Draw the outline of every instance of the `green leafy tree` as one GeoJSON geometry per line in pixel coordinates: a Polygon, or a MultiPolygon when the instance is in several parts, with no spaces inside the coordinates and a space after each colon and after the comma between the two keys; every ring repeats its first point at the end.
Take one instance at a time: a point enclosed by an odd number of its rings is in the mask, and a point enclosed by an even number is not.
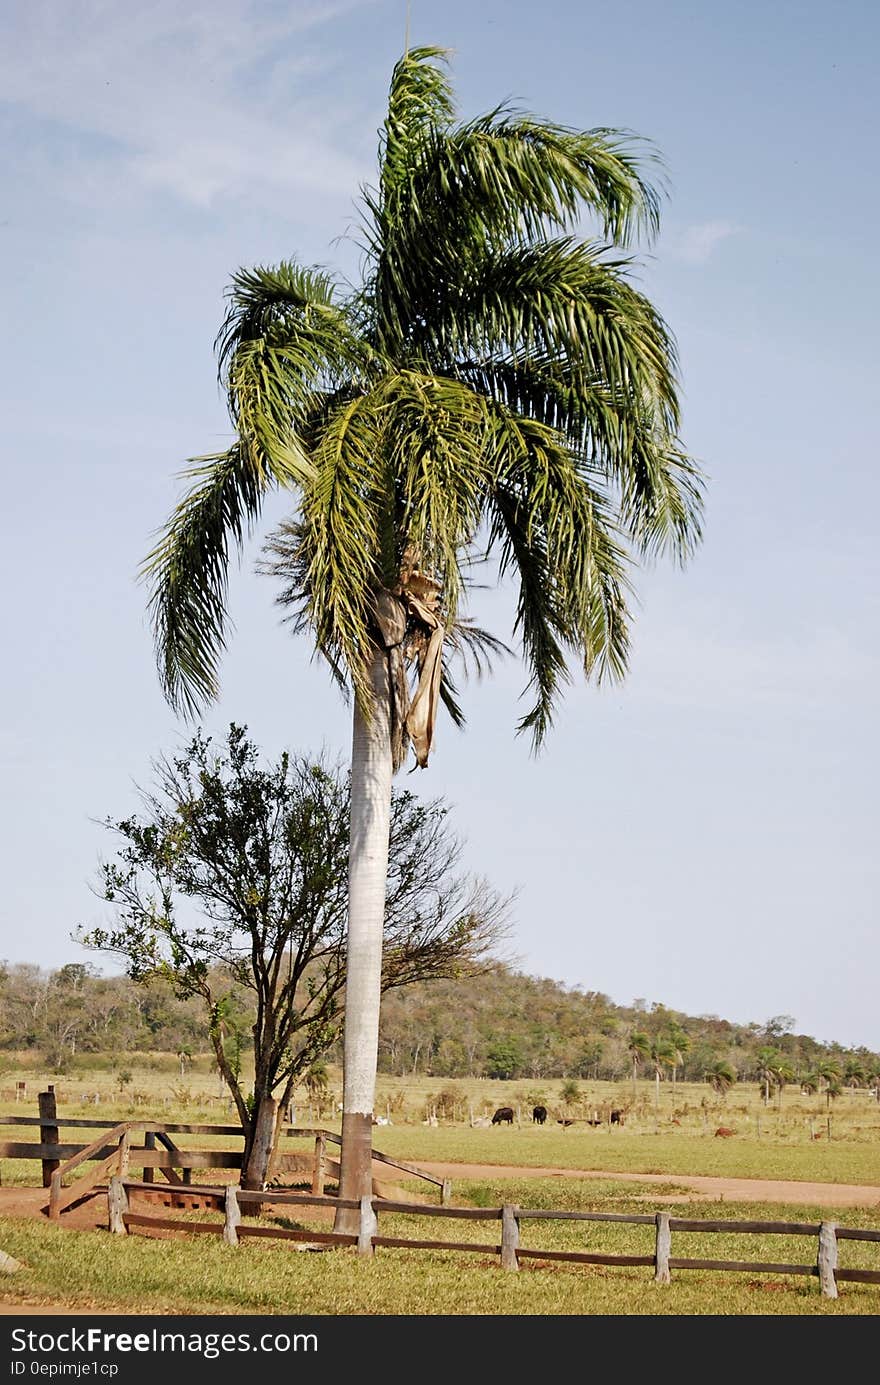
{"type": "Polygon", "coordinates": [[[581,1091],[577,1082],[573,1079],[569,1079],[564,1082],[560,1093],[561,1099],[567,1111],[576,1106],[581,1100],[581,1091]]]}
{"type": "MultiPolygon", "coordinates": [[[[244,1186],[263,1187],[294,1087],[336,1040],[344,1013],[346,888],[350,803],[347,776],[324,762],[286,755],[264,768],[244,728],[232,725],[221,750],[199,733],[178,755],[157,762],[157,791],[142,794],[143,814],[107,824],[121,843],[115,860],[104,866],[101,895],[116,910],[116,926],[82,933],[85,945],[121,955],[133,980],[165,979],[177,995],[198,997],[217,1066],[232,1095],[245,1136],[244,1186]],[[253,1091],[243,1087],[242,1060],[248,1015],[253,1063],[253,1091]],[[241,994],[253,998],[250,1016],[241,1009],[241,994]]],[[[504,903],[482,883],[454,873],[461,846],[448,829],[445,806],[402,792],[392,802],[381,986],[386,990],[433,978],[463,975],[481,965],[503,930],[504,903]]],[[[183,1072],[188,1049],[179,1052],[183,1072]]]]}
{"type": "Polygon", "coordinates": [[[509,1080],[520,1075],[523,1067],[523,1058],[521,1049],[517,1040],[508,1038],[496,1038],[487,1050],[486,1061],[486,1070],[489,1077],[499,1080],[509,1080]]]}
{"type": "Polygon", "coordinates": [[[217,343],[236,438],[227,449],[196,461],[186,493],[146,564],[162,682],[173,706],[193,714],[218,693],[218,659],[225,644],[227,564],[258,520],[268,492],[289,490],[295,512],[272,539],[268,567],[279,577],[294,629],[306,632],[343,690],[353,694],[354,718],[341,1189],[346,1198],[368,1192],[381,985],[383,896],[392,776],[412,747],[417,765],[427,764],[439,700],[459,725],[464,719],[448,660],[456,652],[481,662],[501,645],[467,623],[464,599],[475,560],[484,556],[518,584],[516,626],[534,700],[519,727],[542,743],[573,660],[588,676],[619,678],[626,671],[630,634],[627,600],[633,561],[663,552],[685,560],[700,537],[701,478],[680,444],[675,345],[657,310],[633,285],[628,248],[658,231],[658,196],[640,169],[641,151],[631,138],[607,129],[581,132],[505,108],[459,124],[440,49],[409,50],[394,69],[380,142],[378,182],[363,197],[364,283],[345,294],[326,273],[291,263],[237,272],[217,343]],[[596,222],[596,238],[578,236],[584,213],[596,222]]]}

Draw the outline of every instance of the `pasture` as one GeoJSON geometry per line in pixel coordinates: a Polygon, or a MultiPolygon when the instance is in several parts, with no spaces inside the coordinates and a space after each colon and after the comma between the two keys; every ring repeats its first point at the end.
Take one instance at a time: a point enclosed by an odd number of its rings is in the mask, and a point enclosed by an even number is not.
{"type": "MultiPolygon", "coordinates": [[[[3,1285],[5,1303],[44,1304],[44,1311],[84,1310],[157,1313],[191,1313],[598,1315],[875,1315],[880,1307],[880,1290],[871,1285],[845,1284],[837,1301],[823,1300],[813,1279],[695,1271],[674,1274],[670,1286],[656,1286],[647,1269],[526,1262],[517,1275],[499,1269],[496,1258],[458,1252],[381,1250],[367,1263],[350,1250],[297,1253],[287,1244],[248,1240],[233,1252],[219,1238],[166,1236],[159,1247],[151,1236],[112,1237],[105,1231],[72,1231],[39,1221],[0,1218],[0,1244],[28,1267],[3,1285]]],[[[565,1185],[525,1176],[505,1186],[505,1196],[531,1207],[644,1212],[664,1190],[636,1184],[566,1180],[565,1185]]],[[[652,1228],[559,1222],[529,1228],[523,1242],[545,1249],[586,1249],[611,1253],[651,1253],[652,1228]]],[[[383,1234],[462,1239],[461,1227],[443,1232],[436,1223],[382,1214],[383,1234]]],[[[747,1218],[756,1214],[753,1206],[699,1202],[676,1204],[676,1216],[747,1218]]],[[[753,1236],[713,1236],[713,1256],[760,1259],[753,1236]]],[[[491,1182],[466,1182],[455,1195],[464,1205],[487,1206],[499,1196],[491,1182]]],[[[846,1265],[877,1267],[877,1247],[846,1242],[846,1265]]],[[[880,1213],[856,1209],[840,1211],[841,1224],[880,1227],[880,1213]]],[[[797,1259],[804,1251],[790,1238],[774,1237],[773,1256],[797,1259]]],[[[772,1216],[795,1221],[819,1215],[819,1210],[774,1206],[772,1216]]],[[[681,1234],[676,1253],[700,1254],[698,1238],[681,1234]]],[[[284,1225],[308,1226],[307,1219],[281,1218],[284,1225]]]]}
{"type": "MultiPolygon", "coordinates": [[[[602,1082],[582,1082],[577,1105],[562,1101],[562,1081],[529,1084],[480,1079],[380,1078],[375,1113],[390,1124],[375,1127],[374,1143],[382,1152],[414,1162],[437,1161],[603,1170],[608,1172],[690,1174],[880,1185],[880,1104],[867,1090],[846,1091],[829,1106],[821,1095],[805,1096],[790,1086],[780,1101],[765,1105],[755,1083],[739,1084],[720,1100],[705,1083],[661,1083],[659,1107],[653,1082],[602,1082]],[[470,1126],[508,1104],[520,1117],[512,1126],[470,1126]],[[531,1125],[531,1107],[541,1097],[550,1111],[545,1127],[531,1125]],[[621,1128],[607,1124],[607,1113],[615,1107],[627,1111],[621,1128]],[[735,1130],[733,1138],[715,1138],[719,1125],[735,1130]],[[606,1117],[598,1128],[585,1123],[595,1112],[606,1117]],[[563,1111],[575,1123],[566,1129],[556,1123],[563,1111]]],[[[30,1069],[13,1056],[0,1080],[0,1115],[36,1114],[36,1093],[51,1083],[56,1087],[59,1115],[118,1120],[152,1118],[172,1121],[235,1122],[235,1114],[204,1054],[181,1074],[174,1054],[128,1055],[118,1066],[86,1066],[66,1075],[30,1069]],[[15,1102],[15,1080],[27,1081],[27,1094],[15,1102]],[[131,1070],[128,1082],[119,1084],[125,1069],[131,1070]]],[[[296,1122],[339,1131],[340,1074],[331,1069],[328,1090],[319,1097],[298,1090],[294,1102],[296,1122]]],[[[0,1180],[6,1184],[39,1182],[39,1165],[0,1160],[0,1180]]],[[[211,1137],[180,1137],[181,1146],[211,1143],[211,1137]]],[[[9,1130],[7,1138],[25,1138],[9,1130]]]]}
{"type": "MultiPolygon", "coordinates": [[[[382,1080],[376,1111],[390,1122],[374,1129],[374,1144],[386,1154],[416,1163],[480,1164],[481,1173],[454,1176],[454,1203],[487,1208],[506,1201],[533,1208],[644,1213],[668,1209],[677,1217],[815,1222],[829,1215],[827,1207],[710,1199],[655,1180],[665,1174],[880,1185],[880,1108],[869,1092],[846,1092],[831,1105],[788,1089],[779,1107],[765,1105],[754,1085],[735,1089],[722,1102],[701,1084],[663,1084],[658,1108],[652,1083],[583,1083],[577,1107],[562,1101],[561,1083],[449,1082],[382,1080]],[[502,1104],[518,1112],[512,1127],[479,1124],[502,1104]],[[627,1109],[623,1128],[585,1123],[615,1107],[627,1109]],[[601,1177],[535,1177],[534,1168],[599,1171],[601,1177]],[[542,1097],[550,1112],[545,1127],[531,1124],[531,1103],[542,1097]],[[492,1179],[492,1165],[521,1167],[519,1175],[492,1179]],[[614,1180],[616,1174],[656,1176],[652,1182],[614,1180]],[[731,1139],[713,1136],[721,1123],[737,1132],[731,1139]],[[565,1129],[556,1122],[563,1110],[574,1123],[565,1129]]],[[[1,1285],[3,1303],[39,1305],[45,1311],[181,1312],[201,1313],[591,1315],[877,1315],[880,1298],[878,1287],[846,1282],[836,1303],[822,1298],[814,1280],[757,1273],[677,1272],[669,1286],[657,1286],[643,1267],[576,1265],[525,1259],[518,1275],[500,1270],[496,1258],[474,1253],[380,1249],[369,1263],[347,1250],[299,1253],[291,1244],[248,1239],[234,1252],[217,1237],[164,1235],[161,1253],[152,1233],[124,1236],[47,1224],[42,1218],[0,1217],[0,1246],[26,1267],[1,1285]]],[[[59,1118],[230,1122],[232,1112],[215,1079],[197,1062],[182,1075],[166,1054],[138,1067],[139,1055],[130,1055],[131,1079],[120,1084],[118,1071],[95,1067],[64,1075],[6,1068],[0,1110],[7,1115],[35,1115],[37,1091],[55,1084],[59,1118]],[[27,1082],[27,1092],[16,1102],[14,1080],[27,1082]]],[[[523,1247],[614,1254],[649,1254],[653,1230],[628,1224],[525,1222],[523,1247]]],[[[805,1250],[781,1237],[759,1247],[756,1238],[719,1232],[712,1239],[711,1255],[717,1259],[801,1261],[805,1250]]],[[[382,1213],[382,1235],[482,1240],[487,1232],[421,1218],[382,1213]]],[[[338,1130],[335,1073],[327,1093],[295,1095],[296,1120],[338,1130]]],[[[40,1185],[40,1165],[34,1161],[0,1162],[3,1185],[40,1185]]],[[[845,1241],[841,1265],[878,1270],[877,1246],[845,1241]]],[[[880,1206],[833,1209],[842,1225],[880,1229],[880,1206]]],[[[285,1209],[297,1219],[264,1213],[264,1219],[293,1228],[314,1225],[306,1209],[285,1209]]],[[[235,1146],[235,1138],[180,1135],[180,1146],[235,1146]]],[[[676,1254],[698,1256],[707,1250],[686,1233],[676,1233],[676,1254]]],[[[7,1126],[6,1139],[32,1138],[7,1126]]],[[[426,1189],[403,1180],[409,1193],[426,1189]]]]}

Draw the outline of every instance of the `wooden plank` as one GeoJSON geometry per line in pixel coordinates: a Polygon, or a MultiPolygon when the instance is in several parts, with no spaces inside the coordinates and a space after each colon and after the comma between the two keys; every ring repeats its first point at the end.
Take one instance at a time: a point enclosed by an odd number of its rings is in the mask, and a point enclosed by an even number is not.
{"type": "Polygon", "coordinates": [[[105,1150],[111,1148],[113,1144],[118,1144],[119,1139],[128,1134],[130,1128],[127,1123],[120,1123],[105,1135],[101,1135],[89,1144],[81,1148],[77,1154],[71,1157],[59,1167],[57,1171],[62,1180],[82,1163],[94,1158],[106,1158],[105,1150]]]}
{"type": "Polygon", "coordinates": [[[61,1169],[57,1170],[55,1177],[59,1178],[58,1192],[53,1179],[50,1197],[50,1218],[55,1219],[61,1212],[81,1199],[99,1183],[104,1181],[107,1175],[118,1168],[119,1148],[101,1162],[94,1164],[89,1171],[67,1188],[61,1187],[60,1182],[61,1169]]]}
{"type": "Polygon", "coordinates": [[[859,1229],[837,1226],[836,1235],[838,1240],[846,1239],[859,1241],[880,1242],[880,1230],[859,1229]]]}
{"type": "Polygon", "coordinates": [[[175,1219],[135,1213],[126,1213],[123,1218],[126,1226],[142,1226],[159,1230],[174,1230],[198,1234],[206,1234],[223,1235],[224,1225],[219,1223],[189,1222],[175,1219]]]}
{"type": "Polygon", "coordinates": [[[416,1166],[402,1161],[391,1158],[373,1149],[371,1155],[373,1160],[396,1168],[409,1173],[442,1188],[443,1179],[427,1173],[416,1166]]]}
{"type": "Polygon", "coordinates": [[[110,1178],[108,1190],[108,1228],[111,1234],[127,1235],[127,1229],[125,1225],[125,1215],[129,1208],[128,1197],[123,1181],[118,1175],[110,1178]]]}
{"type": "Polygon", "coordinates": [[[518,1271],[517,1250],[519,1243],[519,1227],[516,1215],[518,1209],[516,1204],[504,1204],[502,1208],[502,1238],[500,1255],[501,1259],[501,1269],[518,1271]]]}
{"type": "MultiPolygon", "coordinates": [[[[48,1145],[57,1144],[59,1140],[59,1132],[57,1122],[56,1096],[54,1087],[38,1094],[39,1119],[41,1123],[41,1143],[48,1145]]],[[[44,1158],[42,1165],[42,1187],[51,1187],[52,1178],[58,1167],[58,1161],[44,1158]]]]}
{"type": "MultiPolygon", "coordinates": [[[[655,1267],[655,1255],[613,1255],[582,1252],[548,1251],[520,1248],[518,1252],[520,1258],[603,1265],[634,1266],[655,1267]]],[[[669,1265],[675,1265],[671,1259],[669,1265]]]]}
{"type": "Polygon", "coordinates": [[[665,1286],[670,1283],[670,1276],[669,1261],[671,1246],[671,1240],[670,1213],[658,1212],[656,1218],[655,1269],[654,1282],[665,1286]]]}
{"type": "MultiPolygon", "coordinates": [[[[181,1149],[173,1153],[160,1149],[150,1150],[137,1146],[131,1149],[131,1159],[136,1167],[165,1169],[172,1168],[221,1168],[240,1169],[242,1156],[240,1152],[225,1150],[189,1150],[181,1149]]],[[[87,1160],[85,1156],[75,1158],[84,1148],[80,1146],[0,1145],[0,1158],[19,1158],[42,1159],[44,1151],[49,1151],[49,1157],[58,1157],[66,1160],[66,1167],[59,1170],[63,1175],[87,1160]]],[[[92,1150],[87,1159],[104,1159],[114,1152],[118,1152],[118,1145],[105,1143],[106,1136],[92,1146],[84,1147],[92,1150]]]]}
{"type": "MultiPolygon", "coordinates": [[[[238,1189],[238,1197],[241,1202],[251,1201],[269,1204],[329,1206],[333,1208],[358,1209],[360,1204],[357,1199],[341,1199],[334,1197],[322,1197],[310,1194],[278,1191],[268,1189],[264,1191],[238,1189]]],[[[377,1207],[387,1210],[384,1203],[379,1202],[377,1207]]]]}
{"type": "Polygon", "coordinates": [[[831,1220],[821,1222],[819,1230],[817,1267],[821,1293],[823,1297],[835,1299],[839,1297],[835,1276],[838,1260],[838,1245],[836,1235],[837,1223],[831,1220]]]}
{"type": "MultiPolygon", "coordinates": [[[[141,1127],[146,1126],[172,1133],[224,1135],[243,1135],[241,1124],[219,1125],[152,1121],[136,1123],[141,1127]]],[[[61,1127],[96,1129],[112,1129],[117,1123],[114,1119],[58,1118],[54,1123],[61,1127]]],[[[46,1124],[38,1117],[25,1117],[0,1115],[0,1125],[27,1126],[46,1124]]]]}
{"type": "Polygon", "coordinates": [[[500,1255],[501,1249],[500,1244],[486,1244],[466,1242],[457,1242],[433,1240],[421,1240],[383,1236],[377,1236],[372,1239],[374,1247],[390,1247],[400,1248],[460,1251],[470,1251],[493,1255],[500,1255]]]}
{"type": "Polygon", "coordinates": [[[689,1219],[672,1217],[670,1221],[671,1229],[702,1232],[727,1232],[735,1234],[749,1234],[756,1233],[817,1236],[819,1231],[819,1224],[810,1224],[783,1222],[735,1221],[689,1219]]]}
{"type": "Polygon", "coordinates": [[[855,1269],[851,1270],[837,1268],[835,1272],[835,1277],[838,1281],[861,1282],[876,1284],[880,1284],[880,1271],[863,1270],[855,1269]]]}
{"type": "Polygon", "coordinates": [[[242,1224],[238,1229],[239,1236],[312,1242],[345,1245],[357,1245],[359,1236],[346,1233],[322,1232],[274,1227],[253,1226],[242,1224]]]}
{"type": "MultiPolygon", "coordinates": [[[[166,1184],[158,1184],[152,1181],[148,1182],[125,1178],[125,1188],[143,1195],[165,1198],[171,1194],[171,1188],[166,1184]]],[[[207,1198],[211,1197],[222,1203],[225,1196],[225,1186],[211,1185],[190,1185],[186,1190],[186,1196],[207,1198]]]]}
{"type": "Polygon", "coordinates": [[[241,1212],[236,1194],[236,1188],[231,1184],[227,1186],[225,1197],[225,1218],[223,1236],[226,1243],[232,1247],[236,1247],[239,1243],[238,1228],[241,1222],[241,1212]]]}
{"type": "Polygon", "coordinates": [[[655,1226],[655,1214],[624,1214],[569,1211],[555,1211],[540,1209],[536,1210],[520,1210],[518,1214],[520,1219],[567,1220],[598,1222],[614,1222],[655,1226]]]}
{"type": "Polygon", "coordinates": [[[425,1216],[469,1220],[480,1220],[485,1221],[500,1220],[502,1211],[501,1207],[484,1209],[480,1208],[454,1208],[431,1205],[424,1205],[380,1199],[374,1199],[374,1209],[383,1213],[410,1213],[425,1216]]]}
{"type": "MultiPolygon", "coordinates": [[[[243,1137],[244,1133],[240,1124],[214,1124],[143,1121],[131,1123],[132,1128],[161,1130],[171,1134],[196,1134],[243,1137]]],[[[109,1119],[67,1118],[59,1117],[52,1123],[65,1128],[103,1129],[108,1130],[116,1127],[117,1121],[109,1119]]],[[[330,1131],[284,1125],[280,1133],[287,1138],[314,1138],[321,1134],[329,1142],[341,1145],[341,1136],[330,1131]]],[[[47,1124],[38,1116],[0,1115],[0,1125],[21,1126],[37,1126],[47,1124]]]]}
{"type": "Polygon", "coordinates": [[[357,1244],[358,1254],[365,1257],[373,1257],[373,1238],[378,1230],[378,1220],[373,1208],[372,1197],[368,1194],[363,1194],[359,1201],[359,1226],[357,1244]]]}
{"type": "Polygon", "coordinates": [[[770,1262],[738,1262],[717,1260],[682,1258],[670,1258],[669,1265],[671,1269],[694,1269],[748,1272],[761,1272],[768,1273],[817,1276],[818,1272],[816,1265],[789,1264],[770,1262]]]}

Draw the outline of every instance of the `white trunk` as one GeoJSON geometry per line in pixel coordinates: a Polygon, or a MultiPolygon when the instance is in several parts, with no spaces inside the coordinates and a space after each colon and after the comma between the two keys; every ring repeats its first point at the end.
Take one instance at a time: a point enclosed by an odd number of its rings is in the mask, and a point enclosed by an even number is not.
{"type": "Polygon", "coordinates": [[[375,703],[369,724],[355,705],[353,729],[346,998],[344,1034],[343,1113],[371,1116],[374,1104],[379,1028],[381,968],[389,842],[392,777],[388,667],[383,653],[377,651],[370,671],[375,703]]]}

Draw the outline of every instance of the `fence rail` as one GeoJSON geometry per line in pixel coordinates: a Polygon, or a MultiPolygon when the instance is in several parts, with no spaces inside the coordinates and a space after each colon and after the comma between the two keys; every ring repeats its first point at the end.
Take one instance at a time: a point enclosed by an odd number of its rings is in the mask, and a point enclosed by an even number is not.
{"type": "MultiPolygon", "coordinates": [[[[192,1187],[192,1170],[222,1169],[241,1170],[243,1150],[180,1148],[170,1136],[180,1134],[245,1138],[240,1125],[132,1120],[119,1123],[108,1119],[65,1118],[57,1114],[55,1093],[51,1089],[38,1095],[39,1116],[0,1116],[0,1126],[40,1127],[40,1141],[0,1141],[0,1158],[38,1160],[42,1163],[42,1185],[50,1190],[46,1209],[53,1220],[114,1173],[126,1174],[130,1163],[142,1169],[145,1183],[151,1182],[156,1170],[175,1188],[188,1189],[192,1187]],[[105,1131],[87,1144],[61,1142],[61,1128],[105,1131]],[[63,1181],[87,1161],[95,1164],[66,1188],[63,1181]],[[131,1143],[134,1134],[143,1134],[144,1145],[131,1143]]],[[[276,1158],[275,1171],[311,1174],[312,1193],[323,1196],[326,1178],[339,1178],[339,1162],[327,1158],[327,1144],[341,1145],[341,1136],[332,1131],[283,1123],[281,1134],[285,1140],[314,1139],[313,1154],[282,1152],[276,1158]]],[[[395,1168],[439,1188],[443,1205],[451,1201],[451,1182],[374,1149],[371,1155],[376,1164],[395,1168]]]]}
{"type": "Polygon", "coordinates": [[[129,1211],[129,1194],[155,1192],[152,1186],[114,1178],[112,1185],[110,1229],[120,1234],[137,1227],[221,1235],[233,1247],[241,1236],[264,1236],[330,1245],[357,1245],[360,1252],[370,1255],[379,1247],[499,1255],[502,1268],[514,1270],[525,1260],[612,1266],[653,1268],[655,1283],[669,1284],[672,1271],[699,1270],[746,1272],[817,1277],[824,1297],[837,1298],[839,1281],[880,1284],[880,1271],[842,1268],[838,1264],[838,1240],[880,1243],[880,1230],[841,1227],[832,1221],[813,1223],[701,1220],[675,1217],[668,1213],[634,1214],[522,1209],[512,1203],[490,1208],[464,1208],[416,1204],[365,1197],[358,1202],[333,1199],[329,1205],[359,1209],[360,1225],[359,1235],[240,1225],[243,1204],[307,1206],[328,1205],[328,1199],[303,1194],[247,1191],[230,1186],[221,1194],[214,1189],[217,1204],[224,1203],[225,1223],[197,1223],[129,1211]],[[520,1223],[533,1220],[654,1225],[654,1253],[633,1254],[527,1248],[520,1245],[520,1223]],[[810,1237],[817,1242],[816,1262],[742,1261],[672,1256],[672,1232],[778,1235],[810,1237]],[[379,1234],[378,1220],[388,1214],[502,1224],[499,1241],[455,1241],[379,1234]],[[116,1215],[112,1209],[112,1198],[116,1198],[116,1215]]]}

